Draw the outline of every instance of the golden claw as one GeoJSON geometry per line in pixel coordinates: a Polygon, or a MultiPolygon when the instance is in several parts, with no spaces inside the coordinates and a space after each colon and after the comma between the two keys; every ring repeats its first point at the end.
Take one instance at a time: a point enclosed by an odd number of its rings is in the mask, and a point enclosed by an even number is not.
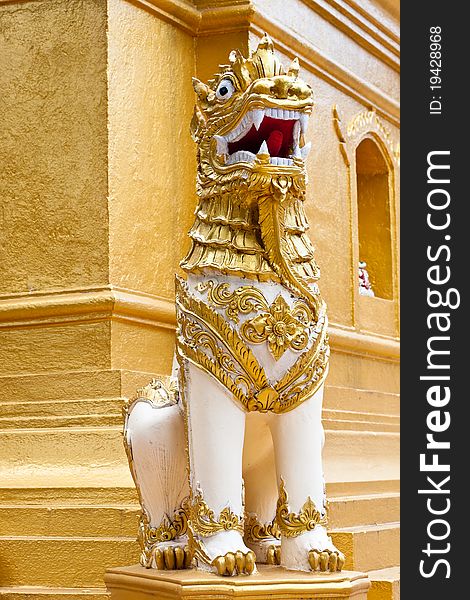
{"type": "Polygon", "coordinates": [[[268,546],[266,558],[266,563],[270,565],[279,565],[280,563],[280,554],[281,550],[279,545],[273,545],[275,544],[268,546]]]}
{"type": "Polygon", "coordinates": [[[227,553],[225,556],[225,564],[227,575],[231,576],[234,572],[235,568],[235,555],[232,553],[227,553]]]}
{"type": "Polygon", "coordinates": [[[253,551],[250,551],[246,554],[245,559],[245,569],[247,573],[247,574],[251,574],[254,570],[256,557],[253,551]]]}
{"type": "Polygon", "coordinates": [[[185,557],[184,550],[180,547],[176,547],[174,550],[176,569],[182,569],[184,565],[184,561],[185,557]]]}
{"type": "Polygon", "coordinates": [[[319,554],[315,550],[311,550],[308,557],[309,563],[312,570],[314,571],[318,570],[319,566],[319,554]]]}
{"type": "Polygon", "coordinates": [[[162,550],[158,549],[157,549],[155,553],[155,560],[156,566],[158,570],[164,570],[165,568],[165,563],[163,554],[162,550]]]}
{"type": "Polygon", "coordinates": [[[331,571],[329,572],[341,571],[344,565],[345,559],[344,555],[338,551],[325,550],[321,552],[317,550],[310,550],[309,553],[308,558],[310,566],[313,571],[331,571]]]}
{"type": "Polygon", "coordinates": [[[155,560],[156,568],[160,570],[177,570],[188,569],[191,567],[192,559],[192,554],[188,546],[183,547],[177,546],[170,546],[163,549],[156,549],[155,554],[155,560]]]}
{"type": "Polygon", "coordinates": [[[235,554],[230,552],[222,556],[218,556],[213,560],[212,565],[216,569],[218,574],[222,576],[230,576],[243,573],[250,574],[254,571],[256,556],[251,550],[246,554],[238,550],[235,554]]]}
{"type": "Polygon", "coordinates": [[[235,560],[236,564],[237,574],[243,573],[244,568],[245,564],[245,557],[243,553],[241,551],[237,551],[235,555],[235,560]]]}
{"type": "Polygon", "coordinates": [[[176,565],[175,556],[173,547],[167,547],[164,551],[165,565],[166,569],[170,570],[174,570],[176,565]]]}

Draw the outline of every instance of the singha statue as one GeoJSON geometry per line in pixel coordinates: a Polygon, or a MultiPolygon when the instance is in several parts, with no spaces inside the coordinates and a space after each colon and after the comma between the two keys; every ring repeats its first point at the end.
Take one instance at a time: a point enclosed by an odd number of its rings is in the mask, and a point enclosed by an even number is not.
{"type": "Polygon", "coordinates": [[[304,138],[313,105],[312,88],[300,79],[297,58],[285,71],[274,53],[272,41],[266,34],[248,59],[235,50],[222,70],[208,85],[193,79],[197,102],[190,131],[198,147],[197,205],[195,222],[190,231],[191,249],[180,264],[187,277],[176,277],[176,347],[173,374],[169,381],[155,380],[139,392],[126,408],[125,444],[142,507],[140,533],[142,565],[162,569],[198,568],[224,575],[252,574],[258,563],[279,564],[291,570],[341,571],[345,559],[327,534],[327,507],[322,465],[324,434],[321,421],[323,391],[329,356],[326,307],[317,284],[319,276],[304,210],[306,183],[305,161],[311,145],[304,138]]]}

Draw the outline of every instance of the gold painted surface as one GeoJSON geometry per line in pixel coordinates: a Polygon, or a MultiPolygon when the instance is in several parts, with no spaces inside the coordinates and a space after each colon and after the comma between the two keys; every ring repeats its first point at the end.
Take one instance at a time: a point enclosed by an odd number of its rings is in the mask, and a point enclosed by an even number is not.
{"type": "Polygon", "coordinates": [[[271,19],[282,23],[286,32],[296,35],[299,40],[305,39],[313,42],[330,61],[343,67],[345,71],[351,72],[365,80],[369,80],[371,72],[376,72],[374,82],[377,88],[389,95],[396,101],[398,97],[398,90],[396,86],[397,73],[395,69],[367,51],[357,44],[350,42],[351,38],[338,28],[330,20],[311,8],[312,3],[301,0],[292,0],[289,4],[289,23],[295,23],[295,29],[288,26],[284,17],[285,5],[282,0],[253,0],[259,12],[271,19]]]}
{"type": "Polygon", "coordinates": [[[111,323],[111,346],[112,350],[111,361],[112,368],[141,371],[159,374],[168,373],[171,369],[172,360],[174,351],[174,331],[166,327],[155,328],[146,323],[137,323],[127,320],[114,319],[111,323]]]}
{"type": "Polygon", "coordinates": [[[1,240],[0,251],[0,294],[9,295],[16,293],[73,286],[93,286],[106,283],[108,272],[107,174],[106,73],[106,3],[77,0],[35,0],[37,1],[1,4],[0,75],[1,102],[0,171],[1,204],[0,219],[1,240]]]}
{"type": "Polygon", "coordinates": [[[108,569],[104,579],[111,594],[112,600],[125,600],[150,598],[194,598],[194,585],[198,590],[198,599],[209,600],[215,597],[221,600],[236,598],[240,600],[250,600],[254,597],[264,600],[276,598],[280,588],[285,600],[328,600],[343,599],[366,600],[370,582],[365,574],[348,572],[336,573],[321,573],[315,574],[290,571],[275,566],[257,565],[258,573],[248,577],[221,578],[209,573],[187,571],[168,573],[163,577],[158,572],[145,570],[137,566],[108,569]]]}
{"type": "MultiPolygon", "coordinates": [[[[110,247],[110,282],[120,287],[173,299],[174,293],[174,276],[183,247],[187,245],[185,232],[189,229],[193,207],[195,155],[188,128],[193,108],[191,80],[195,63],[193,38],[144,10],[138,9],[124,0],[109,1],[108,54],[108,116],[110,143],[108,152],[110,247]]],[[[155,372],[166,372],[170,362],[155,372]]],[[[127,340],[128,345],[133,342],[134,337],[127,340]]]]}
{"type": "Polygon", "coordinates": [[[111,355],[110,336],[111,324],[106,320],[96,322],[73,324],[64,324],[48,327],[0,329],[0,374],[7,375],[14,373],[21,374],[39,373],[45,371],[89,370],[110,368],[111,364],[111,355]]]}

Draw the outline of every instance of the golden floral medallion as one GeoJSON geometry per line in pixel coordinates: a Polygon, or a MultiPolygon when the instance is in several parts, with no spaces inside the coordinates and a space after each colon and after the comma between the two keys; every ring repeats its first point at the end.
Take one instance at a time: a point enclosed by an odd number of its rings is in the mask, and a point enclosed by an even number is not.
{"type": "Polygon", "coordinates": [[[274,302],[269,308],[268,312],[262,313],[249,321],[244,322],[241,329],[243,337],[248,341],[255,344],[260,344],[267,341],[270,351],[276,360],[279,360],[286,350],[290,348],[299,351],[304,350],[308,343],[308,333],[306,325],[295,318],[294,313],[281,295],[278,295],[274,302]]]}

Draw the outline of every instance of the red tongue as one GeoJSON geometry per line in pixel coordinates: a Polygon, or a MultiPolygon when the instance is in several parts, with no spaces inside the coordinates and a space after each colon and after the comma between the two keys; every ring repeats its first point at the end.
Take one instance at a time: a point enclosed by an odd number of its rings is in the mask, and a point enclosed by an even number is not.
{"type": "Polygon", "coordinates": [[[283,140],[283,133],[278,130],[273,130],[270,134],[267,140],[267,144],[270,156],[278,156],[283,140]]]}

